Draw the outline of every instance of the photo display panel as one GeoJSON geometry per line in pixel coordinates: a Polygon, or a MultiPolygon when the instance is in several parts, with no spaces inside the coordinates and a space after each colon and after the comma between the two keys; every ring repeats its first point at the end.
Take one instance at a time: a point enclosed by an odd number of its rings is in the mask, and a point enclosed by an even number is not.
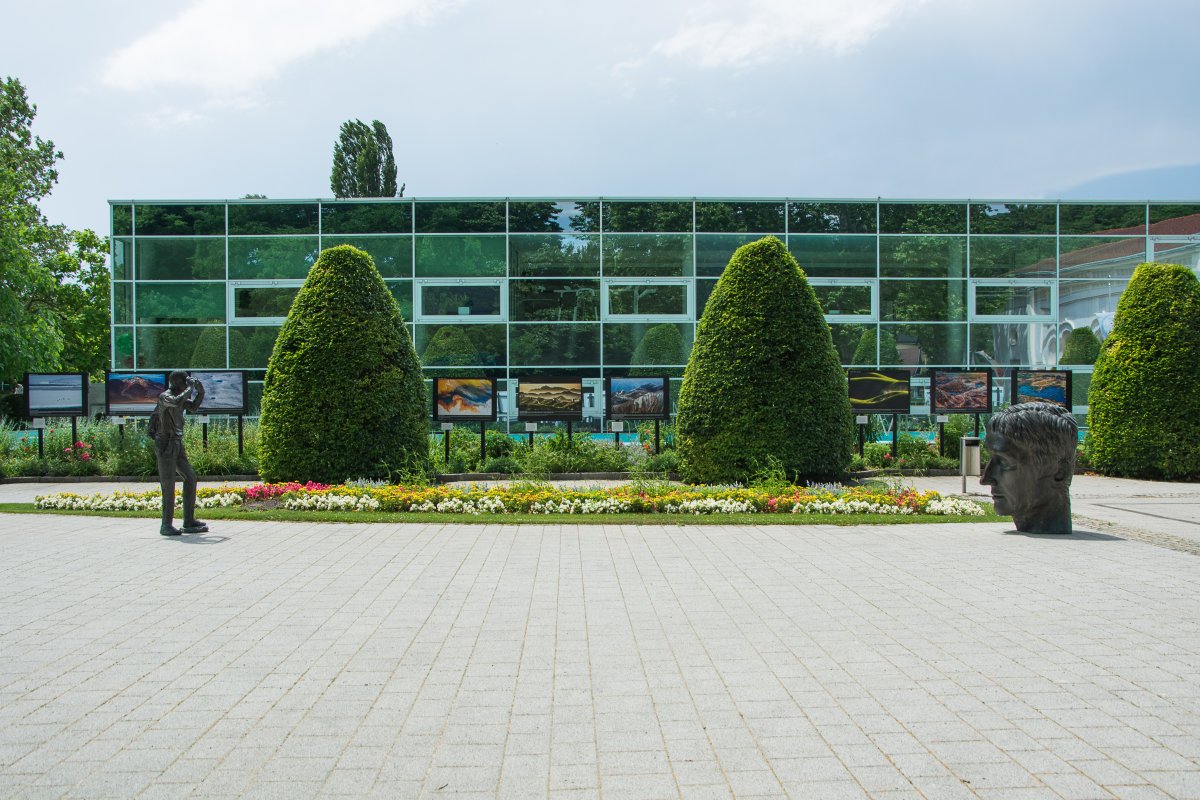
{"type": "Polygon", "coordinates": [[[497,419],[498,406],[497,397],[497,380],[490,378],[434,377],[433,416],[436,421],[493,421],[497,419]]]}
{"type": "Polygon", "coordinates": [[[87,394],[88,382],[86,373],[28,373],[24,376],[26,415],[31,418],[53,416],[87,416],[87,394]]]}
{"type": "Polygon", "coordinates": [[[1012,404],[1031,402],[1046,402],[1062,406],[1070,410],[1072,406],[1072,372],[1068,370],[1051,370],[1017,369],[1013,373],[1012,404]]]}
{"type": "Polygon", "coordinates": [[[605,378],[606,404],[606,417],[611,420],[669,419],[670,412],[669,389],[669,378],[665,376],[641,377],[611,376],[605,378]]]}
{"type": "Polygon", "coordinates": [[[857,414],[874,413],[910,413],[910,382],[911,374],[908,370],[886,369],[871,370],[867,369],[849,369],[848,374],[849,395],[852,411],[857,414]]]}
{"type": "Polygon", "coordinates": [[[105,395],[106,416],[149,415],[154,412],[158,396],[168,388],[167,372],[106,372],[105,395]]]}
{"type": "Polygon", "coordinates": [[[518,418],[524,420],[581,420],[583,409],[583,385],[582,378],[576,376],[558,377],[518,378],[517,401],[518,418]]]}
{"type": "Polygon", "coordinates": [[[198,379],[204,387],[205,395],[198,411],[201,414],[218,414],[241,415],[247,413],[247,383],[246,372],[239,370],[214,370],[210,371],[190,371],[189,376],[198,379]]]}
{"type": "Polygon", "coordinates": [[[975,369],[971,370],[934,370],[931,381],[931,410],[935,413],[990,413],[992,392],[991,393],[992,374],[990,369],[975,369]]]}

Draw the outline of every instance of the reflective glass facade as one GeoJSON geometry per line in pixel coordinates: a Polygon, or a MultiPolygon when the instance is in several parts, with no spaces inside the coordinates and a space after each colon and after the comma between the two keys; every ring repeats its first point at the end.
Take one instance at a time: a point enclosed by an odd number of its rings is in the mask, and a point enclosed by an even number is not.
{"type": "Polygon", "coordinates": [[[428,377],[475,365],[498,378],[505,390],[518,375],[581,373],[589,386],[588,417],[599,418],[604,375],[646,372],[682,376],[700,314],[734,249],[768,234],[779,237],[805,270],[826,313],[843,364],[915,368],[915,403],[933,367],[993,366],[1056,367],[1068,332],[1087,326],[1102,340],[1110,331],[1117,302],[1137,263],[1163,260],[1200,270],[1200,204],[778,199],[586,199],[112,201],[114,369],[247,368],[256,391],[291,300],[322,248],[349,243],[370,253],[401,309],[428,377]]]}

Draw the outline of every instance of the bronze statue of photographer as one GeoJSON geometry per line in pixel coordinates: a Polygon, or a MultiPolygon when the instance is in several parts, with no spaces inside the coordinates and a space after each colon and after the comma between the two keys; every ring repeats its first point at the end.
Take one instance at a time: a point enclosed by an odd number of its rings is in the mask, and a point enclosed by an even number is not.
{"type": "Polygon", "coordinates": [[[182,533],[207,533],[207,525],[195,518],[197,478],[184,449],[183,436],[185,411],[195,413],[200,408],[205,392],[201,382],[182,371],[172,371],[169,377],[169,388],[159,395],[147,429],[147,435],[153,438],[162,495],[162,518],[160,534],[166,536],[176,536],[182,533]],[[183,479],[183,530],[173,527],[176,475],[183,479]]]}

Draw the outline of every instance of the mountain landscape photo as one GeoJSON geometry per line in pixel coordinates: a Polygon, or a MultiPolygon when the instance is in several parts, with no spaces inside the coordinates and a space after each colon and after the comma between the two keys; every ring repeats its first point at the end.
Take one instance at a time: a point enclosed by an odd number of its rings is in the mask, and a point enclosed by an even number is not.
{"type": "Polygon", "coordinates": [[[574,414],[582,413],[582,384],[578,382],[521,382],[518,387],[517,406],[520,415],[574,414]]]}
{"type": "Polygon", "coordinates": [[[661,378],[612,378],[610,384],[611,399],[610,397],[611,411],[612,416],[635,417],[657,417],[663,414],[665,407],[665,380],[661,378]]]}

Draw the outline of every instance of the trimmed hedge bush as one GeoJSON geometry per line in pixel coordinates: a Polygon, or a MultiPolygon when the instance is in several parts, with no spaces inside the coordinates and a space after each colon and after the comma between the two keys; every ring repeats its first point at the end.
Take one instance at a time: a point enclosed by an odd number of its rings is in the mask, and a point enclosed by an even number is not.
{"type": "Polygon", "coordinates": [[[1102,345],[1091,382],[1087,454],[1094,468],[1106,475],[1155,479],[1186,479],[1200,477],[1200,323],[1200,282],[1188,268],[1174,264],[1140,264],[1119,300],[1112,331],[1102,345]]]}
{"type": "Polygon", "coordinates": [[[670,323],[663,323],[649,328],[635,349],[631,357],[632,368],[627,373],[632,376],[654,376],[663,374],[665,368],[655,365],[672,365],[683,363],[687,357],[683,338],[677,325],[670,323]]]}
{"type": "Polygon", "coordinates": [[[701,318],[680,393],[677,424],[681,476],[690,483],[742,482],[777,463],[792,478],[799,480],[841,477],[850,463],[853,428],[845,377],[820,305],[797,262],[778,239],[771,236],[738,248],[714,289],[701,318]]]}
{"type": "Polygon", "coordinates": [[[875,326],[869,326],[863,333],[853,354],[851,363],[858,365],[868,365],[875,366],[883,364],[899,364],[900,360],[896,339],[894,334],[886,330],[882,333],[881,344],[878,354],[876,350],[877,333],[875,326]]]}
{"type": "Polygon", "coordinates": [[[1065,342],[1062,356],[1060,360],[1060,365],[1085,365],[1089,366],[1094,364],[1100,352],[1101,344],[1099,340],[1089,327],[1072,329],[1068,335],[1065,342]]]}
{"type": "MultiPolygon", "coordinates": [[[[424,366],[454,367],[473,366],[478,363],[478,350],[460,325],[444,325],[437,330],[426,345],[421,361],[424,366]]],[[[484,373],[477,368],[473,370],[468,369],[458,370],[454,373],[454,377],[480,377],[484,373]]]]}
{"type": "Polygon", "coordinates": [[[354,478],[380,478],[427,470],[426,408],[420,365],[394,299],[386,287],[369,254],[345,244],[322,252],[296,297],[269,359],[262,400],[260,473],[264,480],[338,482],[354,478]]]}

